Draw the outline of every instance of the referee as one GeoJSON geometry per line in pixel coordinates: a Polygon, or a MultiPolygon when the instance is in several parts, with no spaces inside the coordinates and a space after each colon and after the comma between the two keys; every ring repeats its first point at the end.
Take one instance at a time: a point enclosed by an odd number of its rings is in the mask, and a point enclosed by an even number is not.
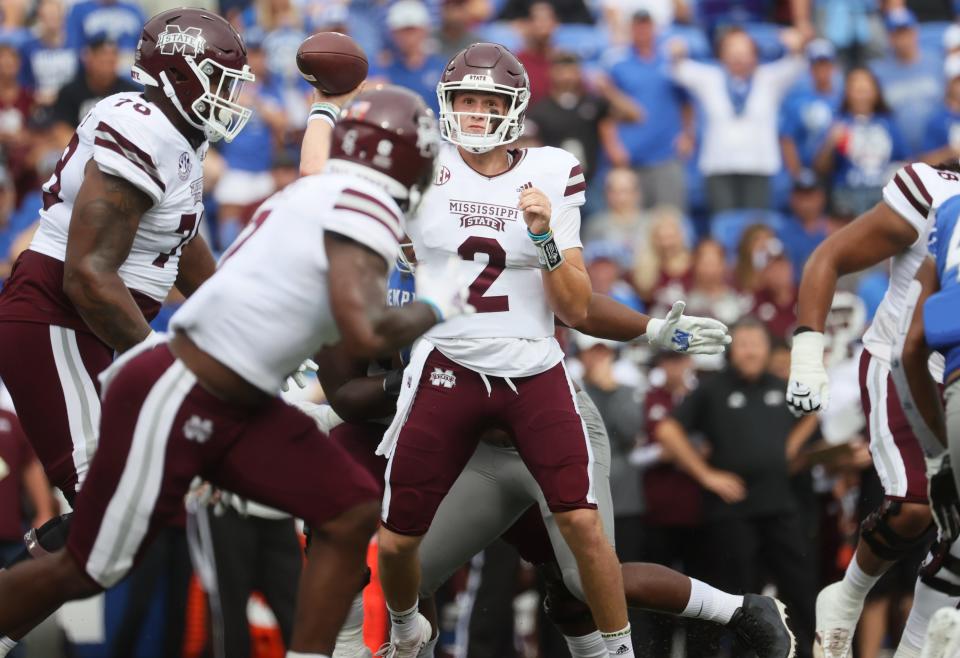
{"type": "Polygon", "coordinates": [[[656,429],[656,438],[681,469],[685,470],[705,489],[704,506],[706,532],[717,569],[712,581],[725,591],[760,591],[769,578],[778,588],[778,596],[787,604],[797,638],[798,656],[808,655],[813,642],[815,583],[811,546],[803,532],[797,504],[790,485],[786,452],[787,441],[797,422],[786,407],[783,391],[786,383],[766,371],[771,349],[768,331],[760,321],[748,316],[733,326],[729,365],[715,376],[702,382],[656,429]],[[689,434],[701,434],[711,449],[706,459],[689,443],[689,434]]]}

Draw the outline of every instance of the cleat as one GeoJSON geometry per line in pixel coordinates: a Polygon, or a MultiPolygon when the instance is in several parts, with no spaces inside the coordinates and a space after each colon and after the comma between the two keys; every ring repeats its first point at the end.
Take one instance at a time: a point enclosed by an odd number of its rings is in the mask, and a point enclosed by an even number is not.
{"type": "Polygon", "coordinates": [[[758,658],[794,658],[796,651],[795,637],[786,624],[787,617],[785,605],[773,597],[750,594],[745,594],[743,606],[735,611],[727,627],[734,631],[741,643],[755,651],[758,658]]]}
{"type": "Polygon", "coordinates": [[[816,603],[816,631],[813,650],[813,658],[852,658],[852,641],[862,609],[862,603],[854,609],[845,609],[839,598],[843,582],[838,582],[825,587],[818,595],[816,603]]]}
{"type": "Polygon", "coordinates": [[[934,614],[929,622],[927,634],[923,649],[920,654],[920,658],[948,658],[956,654],[960,646],[960,610],[952,608],[941,608],[934,614]]]}
{"type": "Polygon", "coordinates": [[[430,641],[432,634],[432,629],[428,620],[418,612],[413,623],[419,625],[420,634],[411,641],[401,642],[394,639],[391,633],[391,641],[381,646],[374,656],[385,658],[416,658],[423,647],[430,641]]]}

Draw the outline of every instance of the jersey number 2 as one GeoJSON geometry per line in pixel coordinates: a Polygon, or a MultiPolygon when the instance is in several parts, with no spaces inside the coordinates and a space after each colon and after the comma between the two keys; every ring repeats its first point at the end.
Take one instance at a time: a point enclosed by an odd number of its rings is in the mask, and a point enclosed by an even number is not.
{"type": "Polygon", "coordinates": [[[471,236],[458,248],[458,253],[463,260],[475,260],[475,256],[482,253],[488,256],[487,264],[470,286],[468,302],[473,305],[478,313],[499,312],[509,311],[509,297],[505,295],[486,296],[485,294],[506,267],[506,253],[502,246],[494,239],[475,236],[471,236]]]}

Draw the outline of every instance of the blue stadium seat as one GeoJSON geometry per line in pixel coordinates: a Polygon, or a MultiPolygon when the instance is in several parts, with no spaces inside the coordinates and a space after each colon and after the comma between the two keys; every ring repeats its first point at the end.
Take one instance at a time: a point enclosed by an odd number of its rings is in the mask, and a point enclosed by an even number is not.
{"type": "Polygon", "coordinates": [[[522,49],[523,43],[521,35],[507,22],[492,22],[478,26],[477,33],[481,40],[501,44],[509,50],[513,52],[517,52],[522,49]]]}
{"type": "Polygon", "coordinates": [[[737,209],[717,213],[711,219],[711,237],[719,242],[724,248],[729,260],[735,259],[738,245],[742,234],[747,227],[759,223],[765,224],[775,231],[779,231],[785,219],[778,213],[770,210],[754,209],[737,209]]]}

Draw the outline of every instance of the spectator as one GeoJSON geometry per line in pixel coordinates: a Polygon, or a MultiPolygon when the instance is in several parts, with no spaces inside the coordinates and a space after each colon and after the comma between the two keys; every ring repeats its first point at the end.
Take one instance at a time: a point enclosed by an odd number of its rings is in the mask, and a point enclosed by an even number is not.
{"type": "Polygon", "coordinates": [[[642,299],[647,302],[651,313],[655,314],[667,311],[675,300],[682,298],[683,293],[689,286],[691,274],[692,256],[686,237],[681,216],[674,210],[665,208],[656,212],[651,226],[649,242],[636,254],[634,276],[634,283],[642,299]]]}
{"type": "Polygon", "coordinates": [[[605,149],[613,165],[620,167],[633,166],[639,174],[644,208],[667,205],[680,209],[686,208],[686,190],[684,169],[681,161],[690,157],[694,150],[693,109],[687,96],[671,79],[667,70],[667,62],[656,47],[657,32],[651,14],[644,9],[634,14],[631,24],[632,46],[608,68],[612,84],[640,107],[642,114],[640,122],[618,124],[617,139],[605,139],[605,149]]]}
{"type": "Polygon", "coordinates": [[[862,65],[866,59],[869,50],[876,50],[876,45],[872,43],[872,19],[876,3],[872,0],[815,0],[817,19],[820,34],[837,47],[839,58],[845,66],[862,65]]]}
{"type": "Polygon", "coordinates": [[[35,214],[30,218],[28,225],[18,219],[14,214],[16,194],[13,181],[6,167],[0,166],[0,282],[6,279],[10,272],[16,256],[11,254],[11,249],[19,234],[37,219],[39,215],[35,214]]]}
{"type": "Polygon", "coordinates": [[[53,103],[59,90],[75,76],[78,66],[77,50],[67,45],[62,0],[41,0],[37,5],[35,25],[32,34],[21,47],[21,56],[23,63],[21,70],[21,83],[34,90],[36,103],[43,105],[49,105],[53,103]]]}
{"type": "Polygon", "coordinates": [[[438,32],[440,56],[447,61],[460,51],[472,44],[484,40],[473,31],[475,18],[471,8],[471,0],[442,0],[440,28],[438,32]]]}
{"type": "Polygon", "coordinates": [[[919,22],[950,22],[954,20],[956,16],[956,4],[949,0],[895,0],[890,4],[897,5],[906,6],[915,13],[916,17],[919,22]]]}
{"type": "Polygon", "coordinates": [[[892,117],[876,78],[869,68],[855,67],[846,74],[843,102],[838,115],[815,159],[815,168],[821,176],[829,177],[831,184],[831,202],[835,209],[847,214],[860,215],[879,201],[882,187],[888,180],[898,161],[906,158],[908,153],[897,124],[892,117]]]}
{"type": "Polygon", "coordinates": [[[436,86],[447,62],[429,51],[430,17],[426,7],[418,0],[400,0],[391,6],[387,15],[387,23],[395,49],[395,53],[389,54],[385,65],[375,74],[384,76],[392,83],[406,87],[421,95],[435,113],[439,113],[436,86]]]}
{"type": "Polygon", "coordinates": [[[256,82],[244,84],[240,103],[253,109],[253,114],[242,132],[231,142],[217,145],[227,167],[214,190],[214,198],[219,205],[217,244],[222,250],[229,245],[242,228],[245,210],[274,193],[275,187],[271,169],[272,155],[277,151],[276,146],[281,140],[288,124],[283,104],[282,89],[267,69],[265,52],[259,39],[247,39],[248,64],[256,77],[256,82]]]}
{"type": "Polygon", "coordinates": [[[115,63],[115,71],[126,79],[129,75],[130,68],[133,62],[134,52],[138,43],[146,17],[138,4],[121,0],[81,0],[72,6],[67,16],[66,24],[67,46],[78,52],[109,40],[117,49],[118,56],[115,63]]]}
{"type": "Polygon", "coordinates": [[[548,2],[538,1],[530,4],[527,20],[523,25],[524,46],[516,55],[524,66],[529,77],[531,90],[530,105],[534,104],[547,96],[550,83],[550,59],[553,47],[553,36],[558,25],[557,16],[554,6],[548,2]]]}
{"type": "Polygon", "coordinates": [[[588,244],[584,251],[584,259],[594,292],[608,295],[623,304],[637,311],[643,311],[643,303],[629,284],[625,280],[631,252],[621,244],[609,241],[597,241],[588,244]]]}
{"type": "Polygon", "coordinates": [[[730,325],[742,316],[748,305],[747,301],[733,289],[730,283],[726,265],[724,247],[718,242],[711,239],[704,239],[695,248],[691,285],[686,292],[687,314],[711,317],[730,325]]]}
{"type": "Polygon", "coordinates": [[[615,130],[612,117],[616,116],[629,120],[639,119],[639,112],[634,104],[620,94],[613,95],[613,104],[601,97],[588,93],[585,88],[579,58],[571,52],[555,51],[551,55],[549,95],[534,105],[528,116],[537,125],[539,139],[544,145],[562,148],[575,155],[582,165],[585,178],[588,186],[596,169],[601,136],[615,130]]]}
{"type": "Polygon", "coordinates": [[[810,66],[810,86],[803,85],[786,98],[781,117],[781,145],[785,167],[792,176],[797,177],[803,168],[811,168],[818,148],[831,124],[842,100],[842,87],[839,81],[835,63],[835,49],[829,41],[818,39],[808,44],[806,51],[810,66]]]}
{"type": "Polygon", "coordinates": [[[779,235],[794,266],[794,274],[796,282],[800,280],[804,263],[819,243],[828,236],[829,220],[826,214],[826,192],[812,171],[804,168],[794,180],[790,200],[791,215],[779,231],[779,235]]]}
{"type": "Polygon", "coordinates": [[[915,16],[908,9],[900,8],[889,12],[885,18],[890,44],[890,52],[887,57],[874,63],[871,67],[879,81],[904,140],[906,155],[916,154],[922,151],[924,131],[928,118],[941,101],[943,90],[943,77],[942,60],[939,54],[920,50],[915,16]]]}
{"type": "Polygon", "coordinates": [[[672,26],[674,22],[685,23],[690,22],[693,17],[693,6],[697,3],[686,0],[603,0],[600,4],[607,29],[615,43],[629,43],[632,17],[640,10],[648,12],[659,30],[667,29],[672,26]]]}
{"type": "Polygon", "coordinates": [[[793,266],[780,240],[775,238],[767,241],[763,250],[754,251],[754,267],[759,271],[758,286],[754,294],[751,314],[763,322],[775,341],[784,341],[792,332],[796,325],[796,305],[798,292],[794,277],[793,266]]]}
{"type": "Polygon", "coordinates": [[[701,384],[657,427],[655,435],[669,455],[705,489],[704,507],[713,558],[718,567],[712,578],[726,591],[760,591],[769,572],[781,598],[787,604],[797,637],[798,655],[809,656],[812,642],[815,579],[810,578],[812,551],[803,531],[787,468],[787,446],[797,421],[786,408],[784,396],[785,382],[766,372],[770,351],[770,339],[763,324],[749,316],[733,327],[729,367],[701,384]],[[690,434],[700,433],[712,448],[707,460],[690,444],[690,434]]]}
{"type": "Polygon", "coordinates": [[[20,84],[19,75],[21,60],[19,52],[13,45],[0,43],[0,142],[17,192],[16,207],[29,190],[37,186],[36,174],[30,163],[30,153],[33,145],[32,132],[27,128],[35,106],[34,97],[31,91],[20,84]]]}
{"type": "Polygon", "coordinates": [[[66,146],[76,127],[91,108],[104,97],[121,92],[138,90],[139,87],[126,78],[122,78],[117,75],[117,64],[119,56],[117,44],[104,38],[94,39],[83,51],[82,69],[73,79],[60,90],[51,111],[55,139],[62,147],[66,146]]]}
{"type": "Polygon", "coordinates": [[[651,216],[643,211],[641,190],[636,173],[628,167],[613,168],[607,173],[604,184],[606,210],[590,217],[583,231],[584,243],[599,240],[609,240],[635,250],[637,246],[647,240],[651,221],[651,216]]]}
{"type": "Polygon", "coordinates": [[[945,30],[942,38],[943,52],[943,57],[948,58],[952,55],[960,53],[960,24],[953,23],[945,30]]]}
{"type": "MultiPolygon", "coordinates": [[[[929,164],[938,164],[949,159],[956,159],[960,154],[960,53],[948,56],[944,63],[944,70],[946,82],[944,102],[930,117],[926,126],[922,159],[929,164]]],[[[960,31],[960,25],[956,26],[960,31]]]]}
{"type": "Polygon", "coordinates": [[[743,232],[738,244],[736,265],[734,271],[734,283],[740,292],[751,296],[759,287],[758,263],[767,249],[767,242],[776,239],[774,231],[765,224],[758,223],[747,227],[743,232]]]}
{"type": "Polygon", "coordinates": [[[549,4],[552,8],[558,21],[565,24],[572,23],[594,24],[594,18],[584,0],[552,0],[548,3],[538,0],[506,0],[497,19],[517,21],[529,18],[534,4],[549,4]]]}
{"type": "Polygon", "coordinates": [[[699,168],[706,177],[708,207],[711,213],[738,208],[769,208],[771,204],[771,179],[781,168],[777,121],[783,96],[804,71],[805,61],[798,53],[802,44],[800,35],[795,31],[783,30],[782,41],[791,53],[777,62],[758,66],[757,45],[743,29],[731,28],[720,37],[717,48],[722,67],[692,61],[686,57],[685,46],[678,41],[672,42],[673,78],[702,104],[704,115],[704,132],[699,168]]]}

